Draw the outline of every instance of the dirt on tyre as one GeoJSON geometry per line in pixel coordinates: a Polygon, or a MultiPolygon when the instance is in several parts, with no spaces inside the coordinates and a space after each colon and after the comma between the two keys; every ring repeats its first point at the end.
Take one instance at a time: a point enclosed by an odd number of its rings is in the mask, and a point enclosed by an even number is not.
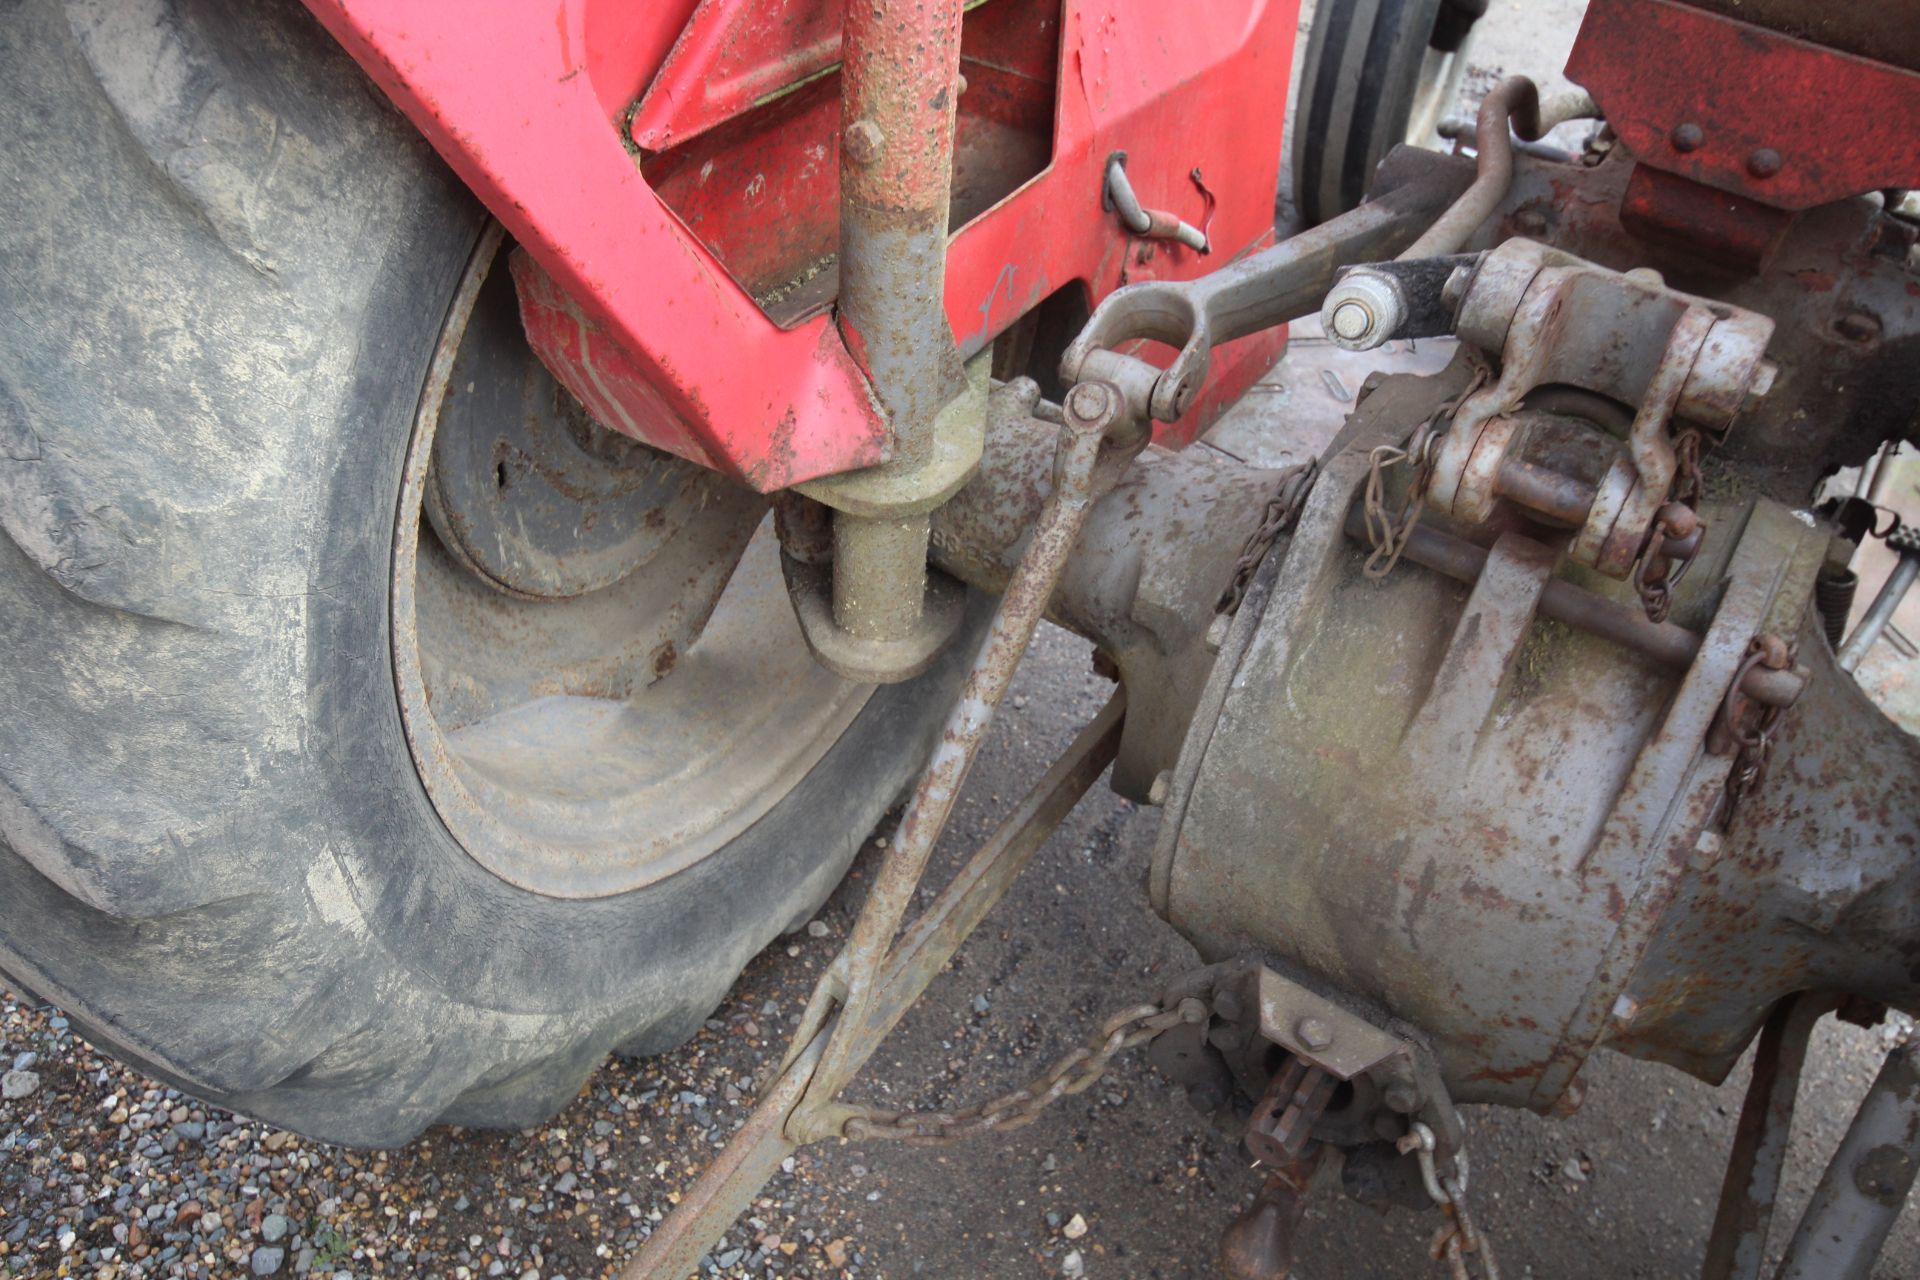
{"type": "Polygon", "coordinates": [[[660,1051],[690,1036],[756,950],[817,907],[930,747],[970,647],[964,637],[919,681],[878,690],[842,683],[810,663],[784,600],[759,498],[588,423],[519,340],[506,244],[473,199],[300,6],[221,0],[25,0],[0,27],[0,750],[0,972],[64,1009],[101,1046],[199,1095],[327,1141],[391,1146],[435,1122],[524,1127],[563,1107],[609,1050],[660,1051]]]}

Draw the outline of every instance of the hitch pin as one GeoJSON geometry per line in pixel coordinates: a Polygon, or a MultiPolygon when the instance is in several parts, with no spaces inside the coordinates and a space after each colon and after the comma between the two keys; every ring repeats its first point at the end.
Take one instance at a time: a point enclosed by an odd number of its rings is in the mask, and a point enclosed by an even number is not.
{"type": "Polygon", "coordinates": [[[1210,252],[1209,240],[1205,232],[1168,212],[1142,207],[1126,173],[1126,152],[1116,150],[1107,160],[1102,206],[1116,212],[1124,226],[1135,235],[1152,239],[1172,239],[1205,255],[1210,252]]]}

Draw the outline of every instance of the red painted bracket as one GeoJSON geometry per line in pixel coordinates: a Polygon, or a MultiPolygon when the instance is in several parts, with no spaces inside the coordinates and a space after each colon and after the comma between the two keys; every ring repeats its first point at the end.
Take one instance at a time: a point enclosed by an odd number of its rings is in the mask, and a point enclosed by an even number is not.
{"type": "MultiPolygon", "coordinates": [[[[531,342],[556,375],[606,425],[741,478],[762,491],[885,460],[890,440],[861,376],[824,309],[784,328],[774,322],[646,179],[630,136],[660,77],[761,10],[815,17],[787,29],[789,44],[826,23],[827,0],[565,0],[544,9],[516,0],[307,0],[311,8],[503,223],[524,251],[513,263],[531,342]]],[[[1053,151],[1046,168],[962,227],[951,241],[945,303],[962,352],[977,352],[1053,291],[1078,283],[1094,302],[1127,280],[1189,278],[1224,262],[1160,242],[1148,258],[1099,203],[1105,156],[1122,149],[1144,200],[1197,220],[1204,198],[1186,176],[1197,167],[1217,199],[1213,242],[1234,253],[1269,239],[1297,6],[1296,0],[1066,0],[1060,11],[1053,151]]],[[[711,129],[778,96],[796,62],[764,72],[765,39],[752,57],[686,62],[716,76],[698,117],[711,129]]],[[[1266,363],[1244,359],[1239,376],[1249,381],[1266,363]]],[[[800,39],[803,66],[821,41],[800,39]]],[[[1262,349],[1278,354],[1278,333],[1262,349]]]]}
{"type": "Polygon", "coordinates": [[[1883,188],[1920,186],[1920,76],[1892,65],[1840,52],[1672,0],[1592,0],[1565,70],[1569,78],[1589,90],[1628,151],[1641,163],[1772,208],[1799,210],[1883,188]]]}

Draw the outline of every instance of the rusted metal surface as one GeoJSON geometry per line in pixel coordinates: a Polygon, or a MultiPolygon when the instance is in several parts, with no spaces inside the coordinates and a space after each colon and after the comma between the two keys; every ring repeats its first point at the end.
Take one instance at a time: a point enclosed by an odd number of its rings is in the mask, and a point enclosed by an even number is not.
{"type": "Polygon", "coordinates": [[[1640,239],[1698,255],[1706,261],[1741,273],[1761,273],[1775,261],[1779,248],[1798,220],[1796,213],[1708,187],[1671,173],[1643,165],[1636,166],[1621,198],[1619,216],[1622,226],[1640,239]]]}
{"type": "MultiPolygon", "coordinates": [[[[1251,537],[1257,533],[1287,473],[1245,466],[1214,450],[1202,447],[1176,451],[1148,449],[1092,510],[1048,606],[1048,618],[1093,640],[1131,692],[1126,737],[1112,784],[1122,794],[1144,801],[1155,776],[1171,765],[1212,661],[1202,642],[1213,611],[1251,537]]],[[[994,389],[988,429],[988,465],[935,516],[931,556],[936,567],[984,592],[1003,591],[1054,487],[1053,457],[1056,426],[1034,415],[1059,411],[1041,405],[1038,386],[1020,378],[994,389]]]]}
{"type": "Polygon", "coordinates": [[[1284,1168],[1270,1169],[1252,1204],[1224,1231],[1220,1244],[1219,1261],[1222,1272],[1232,1280],[1286,1280],[1293,1273],[1293,1241],[1303,1217],[1309,1181],[1318,1166],[1324,1148],[1315,1148],[1284,1168]]]}
{"type": "Polygon", "coordinates": [[[1763,274],[1732,273],[1697,244],[1647,241],[1622,226],[1623,204],[1637,167],[1617,148],[1597,164],[1555,163],[1520,156],[1511,195],[1467,248],[1490,249],[1498,237],[1528,233],[1617,272],[1651,266],[1675,289],[1772,317],[1777,323],[1766,354],[1778,371],[1765,397],[1742,408],[1736,426],[1713,450],[1713,458],[1745,490],[1803,504],[1820,474],[1866,461],[1889,439],[1914,437],[1913,405],[1920,399],[1920,293],[1914,292],[1908,262],[1918,234],[1914,225],[1888,213],[1877,200],[1848,200],[1806,211],[1793,221],[1763,274]]]}
{"type": "Polygon", "coordinates": [[[1886,540],[1888,547],[1899,553],[1899,560],[1863,616],[1838,652],[1838,663],[1843,670],[1853,671],[1880,637],[1916,580],[1920,578],[1920,529],[1904,525],[1890,533],[1886,540]]]}
{"type": "Polygon", "coordinates": [[[883,963],[929,857],[1018,664],[1039,623],[1094,501],[1117,480],[1148,440],[1146,425],[1129,414],[1118,391],[1102,383],[1081,383],[1069,394],[1058,439],[1054,486],[927,767],[907,803],[894,839],[849,937],[840,1001],[844,1029],[829,1042],[809,1106],[827,1108],[851,1071],[883,963]]]}
{"type": "Polygon", "coordinates": [[[1869,5],[1834,5],[1821,0],[1686,0],[1691,5],[1808,42],[1920,71],[1920,4],[1912,0],[1885,0],[1869,5]]]}
{"type": "Polygon", "coordinates": [[[1891,1051],[1821,1179],[1778,1272],[1781,1280],[1866,1280],[1920,1170],[1920,1042],[1910,1042],[1891,1051]]]}
{"type": "MultiPolygon", "coordinates": [[[[1148,239],[1169,239],[1174,240],[1204,255],[1210,252],[1210,245],[1205,231],[1166,211],[1143,207],[1127,174],[1125,153],[1116,153],[1107,160],[1102,203],[1115,211],[1124,225],[1137,236],[1148,239]]],[[[1210,214],[1212,202],[1209,196],[1207,208],[1210,214]]]]}
{"type": "MultiPolygon", "coordinates": [[[[1702,641],[1698,633],[1671,622],[1653,622],[1643,610],[1586,589],[1561,577],[1546,582],[1539,604],[1539,614],[1574,629],[1622,645],[1674,671],[1686,670],[1698,653],[1702,641]]],[[[1402,558],[1467,584],[1478,582],[1490,555],[1485,548],[1428,526],[1413,529],[1402,558]]],[[[1804,669],[1777,670],[1756,667],[1746,673],[1740,686],[1757,702],[1770,707],[1788,707],[1800,696],[1809,676],[1804,669]]],[[[1346,532],[1355,542],[1365,543],[1369,537],[1358,506],[1347,517],[1346,532]]]]}
{"type": "Polygon", "coordinates": [[[1120,290],[1102,302],[1062,359],[1062,373],[1069,380],[1095,376],[1117,382],[1134,410],[1169,423],[1186,414],[1207,377],[1214,348],[1318,310],[1339,266],[1391,256],[1411,241],[1467,185],[1463,166],[1444,158],[1403,148],[1382,164],[1375,197],[1347,213],[1192,282],[1139,284],[1120,290]],[[1126,344],[1143,338],[1179,348],[1163,369],[1117,352],[1126,344]]]}
{"type": "Polygon", "coordinates": [[[1700,1280],[1760,1280],[1766,1257],[1767,1239],[1790,1143],[1799,1086],[1809,1040],[1816,1023],[1830,1010],[1832,1002],[1818,997],[1791,996],[1772,1011],[1760,1033],[1748,1090],[1745,1096],[1702,1267],[1700,1280]]]}
{"type": "MultiPolygon", "coordinates": [[[[1916,145],[1916,120],[1920,118],[1920,73],[1816,44],[1678,0],[1593,0],[1569,58],[1566,74],[1594,94],[1613,130],[1637,160],[1694,182],[1781,209],[1799,210],[1881,189],[1920,185],[1920,146],[1916,145]]],[[[1875,12],[1874,23],[1899,23],[1901,17],[1875,12]]]]}
{"type": "Polygon", "coordinates": [[[1676,632],[1642,622],[1686,664],[1680,670],[1541,620],[1553,582],[1511,551],[1483,559],[1474,594],[1421,574],[1398,574],[1384,590],[1345,589],[1360,567],[1343,530],[1365,462],[1353,460],[1388,382],[1362,402],[1348,453],[1333,461],[1309,502],[1246,652],[1213,675],[1234,689],[1212,726],[1197,726],[1173,780],[1177,798],[1190,755],[1204,752],[1183,804],[1172,800],[1154,871],[1167,915],[1211,957],[1261,945],[1430,1032],[1454,1096],[1551,1108],[1593,1047],[1633,1020],[1620,1000],[1667,917],[1694,844],[1717,816],[1729,764],[1703,750],[1708,728],[1754,634],[1768,628],[1776,612],[1806,607],[1822,539],[1781,512],[1715,512],[1702,564],[1678,595],[1676,632]]]}
{"type": "MultiPolygon", "coordinates": [[[[1464,287],[1455,328],[1459,335],[1499,360],[1499,379],[1464,402],[1435,448],[1429,499],[1434,508],[1470,525],[1487,522],[1502,491],[1503,463],[1520,442],[1524,421],[1513,414],[1531,391],[1548,386],[1579,388],[1632,407],[1635,413],[1624,447],[1599,479],[1569,554],[1609,576],[1623,577],[1632,569],[1682,473],[1675,437],[1683,423],[1716,433],[1725,431],[1749,398],[1764,395],[1774,374],[1763,358],[1775,324],[1764,316],[1679,293],[1656,280],[1617,274],[1529,240],[1513,239],[1489,253],[1464,287]]],[[[1556,491],[1545,514],[1562,521],[1570,512],[1556,491]]],[[[1524,485],[1505,495],[1516,499],[1538,488],[1524,485]]]]}
{"type": "Polygon", "coordinates": [[[1535,83],[1523,75],[1502,79],[1483,99],[1477,111],[1475,138],[1478,168],[1472,185],[1399,256],[1404,259],[1432,258],[1455,253],[1508,194],[1514,170],[1513,134],[1525,141],[1536,141],[1562,122],[1592,113],[1593,104],[1581,94],[1542,106],[1535,83]]]}

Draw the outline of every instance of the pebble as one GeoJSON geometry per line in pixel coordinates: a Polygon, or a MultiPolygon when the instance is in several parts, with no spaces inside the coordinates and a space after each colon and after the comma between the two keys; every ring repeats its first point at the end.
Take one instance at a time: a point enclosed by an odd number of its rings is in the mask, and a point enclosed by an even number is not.
{"type": "Polygon", "coordinates": [[[816,919],[808,923],[806,930],[809,936],[816,939],[828,936],[830,929],[824,921],[816,919]]]}
{"type": "Polygon", "coordinates": [[[1061,1269],[1061,1275],[1065,1277],[1083,1277],[1086,1272],[1084,1258],[1078,1250],[1074,1250],[1067,1253],[1062,1260],[1061,1269]]]}
{"type": "Polygon", "coordinates": [[[40,1088],[41,1077],[34,1071],[22,1069],[13,1069],[0,1076],[0,1098],[9,1101],[21,1100],[31,1096],[40,1088]]]}
{"type": "Polygon", "coordinates": [[[291,1229],[291,1224],[288,1218],[281,1214],[275,1213],[264,1216],[260,1229],[262,1238],[269,1243],[276,1243],[285,1237],[291,1229]]]}
{"type": "Polygon", "coordinates": [[[30,1071],[36,1066],[39,1060],[39,1054],[31,1051],[22,1051],[15,1055],[12,1064],[12,1071],[30,1071]]]}
{"type": "Polygon", "coordinates": [[[1075,1213],[1067,1222],[1062,1229],[1062,1233],[1068,1240],[1077,1240],[1086,1234],[1088,1230],[1088,1225],[1081,1214],[1075,1213]]]}
{"type": "Polygon", "coordinates": [[[286,1252],[282,1248],[262,1245],[253,1250],[250,1260],[250,1269],[255,1276],[268,1276],[277,1273],[283,1265],[286,1252]]]}

